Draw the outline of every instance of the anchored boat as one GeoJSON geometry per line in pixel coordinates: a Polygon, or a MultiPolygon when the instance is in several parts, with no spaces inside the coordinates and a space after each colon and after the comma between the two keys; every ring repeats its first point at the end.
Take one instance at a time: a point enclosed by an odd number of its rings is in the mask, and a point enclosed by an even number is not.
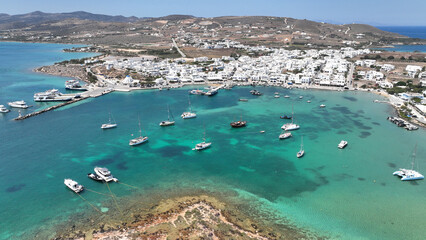
{"type": "Polygon", "coordinates": [[[84,187],[83,186],[79,184],[75,181],[71,179],[65,179],[64,182],[65,185],[70,189],[76,193],[78,193],[84,190],[84,187]]]}
{"type": "Polygon", "coordinates": [[[141,126],[139,117],[138,116],[139,124],[139,130],[140,136],[136,138],[130,140],[129,143],[130,146],[134,146],[139,145],[146,142],[147,140],[148,142],[148,137],[146,136],[142,136],[141,130],[141,126]]]}
{"type": "Polygon", "coordinates": [[[25,109],[29,107],[24,100],[22,100],[20,101],[8,102],[8,105],[11,107],[16,108],[20,108],[25,109]]]}
{"type": "Polygon", "coordinates": [[[181,116],[182,119],[189,119],[194,118],[198,115],[196,113],[192,112],[191,103],[189,98],[188,97],[189,107],[189,111],[187,112],[182,113],[181,116]]]}
{"type": "Polygon", "coordinates": [[[338,148],[342,149],[346,147],[348,143],[348,142],[344,140],[340,140],[342,141],[338,144],[338,148]]]}
{"type": "Polygon", "coordinates": [[[158,125],[163,126],[170,126],[175,124],[174,118],[170,111],[169,106],[168,107],[168,120],[160,122],[160,124],[158,125]],[[170,120],[170,116],[171,118],[173,120],[170,120]]]}
{"type": "Polygon", "coordinates": [[[108,129],[117,127],[117,125],[110,112],[109,115],[109,122],[105,124],[103,124],[101,125],[101,129],[108,129]]]}
{"type": "Polygon", "coordinates": [[[118,182],[118,179],[113,177],[113,176],[110,171],[106,168],[100,167],[95,167],[94,170],[96,175],[104,181],[106,182],[115,181],[113,182],[118,182]]]}
{"type": "Polygon", "coordinates": [[[411,159],[411,169],[405,169],[401,168],[397,171],[394,172],[393,175],[401,177],[401,180],[404,181],[416,180],[420,180],[424,179],[424,176],[417,171],[414,170],[414,166],[416,155],[416,151],[417,145],[416,145],[413,152],[411,159]]]}
{"type": "Polygon", "coordinates": [[[301,147],[298,153],[297,154],[297,158],[300,158],[304,156],[305,152],[303,146],[303,137],[302,135],[301,143],[301,147]]]}

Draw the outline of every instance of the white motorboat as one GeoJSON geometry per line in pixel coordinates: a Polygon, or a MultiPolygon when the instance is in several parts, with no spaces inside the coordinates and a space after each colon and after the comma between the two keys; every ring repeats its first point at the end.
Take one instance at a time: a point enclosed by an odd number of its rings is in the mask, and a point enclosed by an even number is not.
{"type": "Polygon", "coordinates": [[[80,84],[81,83],[77,80],[69,80],[65,82],[65,89],[71,90],[82,91],[86,91],[87,89],[82,87],[80,84]]]}
{"type": "Polygon", "coordinates": [[[117,123],[115,121],[112,117],[111,113],[109,113],[109,122],[105,124],[103,124],[101,125],[101,129],[109,129],[117,127],[117,123]]]}
{"type": "Polygon", "coordinates": [[[280,95],[275,95],[274,98],[280,98],[280,95]]]}
{"type": "Polygon", "coordinates": [[[340,140],[342,141],[338,144],[338,148],[342,149],[346,147],[348,143],[348,142],[344,140],[340,140]]]}
{"type": "Polygon", "coordinates": [[[6,113],[10,111],[10,110],[5,107],[4,105],[0,105],[0,113],[6,113]]]}
{"type": "Polygon", "coordinates": [[[414,170],[414,166],[416,155],[416,151],[417,145],[416,145],[413,152],[411,159],[411,169],[407,169],[401,168],[397,171],[394,172],[393,175],[401,177],[401,180],[404,181],[416,180],[420,180],[424,179],[424,176],[417,171],[414,170]]]}
{"type": "Polygon", "coordinates": [[[84,190],[84,187],[83,186],[79,184],[75,181],[71,179],[65,179],[64,182],[65,185],[69,188],[76,193],[78,193],[84,190]]]}
{"type": "Polygon", "coordinates": [[[303,99],[303,96],[299,96],[299,99],[303,99]]]}
{"type": "Polygon", "coordinates": [[[279,92],[276,92],[273,94],[278,95],[279,95],[279,92]]]}
{"type": "Polygon", "coordinates": [[[290,98],[290,96],[286,95],[285,94],[284,98],[290,98]]]}
{"type": "Polygon", "coordinates": [[[204,133],[203,142],[196,144],[194,149],[192,150],[196,150],[198,151],[203,150],[210,147],[212,143],[210,142],[206,142],[206,133],[204,130],[204,133]]]}
{"type": "Polygon", "coordinates": [[[298,153],[297,154],[297,158],[300,158],[304,156],[305,152],[303,146],[303,137],[302,135],[301,143],[301,147],[298,153]]]}
{"type": "Polygon", "coordinates": [[[310,99],[309,101],[308,99],[307,103],[311,103],[310,99]]]}
{"type": "Polygon", "coordinates": [[[20,101],[8,102],[8,105],[11,107],[16,108],[20,108],[25,109],[29,107],[24,100],[22,100],[20,101]]]}
{"type": "Polygon", "coordinates": [[[95,167],[94,170],[96,175],[102,179],[102,180],[106,182],[115,181],[113,182],[118,182],[118,179],[113,177],[113,176],[110,171],[106,168],[100,167],[95,167]]]}
{"type": "Polygon", "coordinates": [[[174,118],[170,111],[169,106],[168,107],[168,120],[160,122],[160,124],[158,125],[163,126],[170,126],[175,124],[174,118]],[[171,118],[172,120],[169,119],[171,118]]]}
{"type": "Polygon", "coordinates": [[[293,106],[292,108],[292,118],[291,116],[292,121],[293,122],[284,124],[281,128],[286,131],[290,131],[299,129],[300,127],[300,126],[294,123],[294,117],[293,106]]]}
{"type": "Polygon", "coordinates": [[[291,132],[288,132],[286,131],[284,132],[279,135],[279,139],[286,139],[292,137],[292,136],[291,132]]]}
{"type": "Polygon", "coordinates": [[[34,95],[34,101],[39,102],[43,102],[62,101],[69,101],[73,99],[73,96],[65,95],[64,95],[56,89],[52,89],[44,92],[36,93],[34,95]]]}
{"type": "Polygon", "coordinates": [[[189,119],[194,118],[198,115],[196,113],[192,112],[191,103],[189,98],[188,97],[189,107],[189,111],[187,112],[182,113],[181,116],[182,119],[189,119]]]}
{"type": "Polygon", "coordinates": [[[325,104],[321,104],[320,107],[321,108],[325,108],[327,106],[325,104]]]}
{"type": "Polygon", "coordinates": [[[139,134],[140,136],[136,138],[130,140],[129,143],[130,146],[134,146],[139,145],[148,141],[149,138],[146,136],[142,136],[141,129],[140,119],[138,117],[139,121],[139,134]]]}

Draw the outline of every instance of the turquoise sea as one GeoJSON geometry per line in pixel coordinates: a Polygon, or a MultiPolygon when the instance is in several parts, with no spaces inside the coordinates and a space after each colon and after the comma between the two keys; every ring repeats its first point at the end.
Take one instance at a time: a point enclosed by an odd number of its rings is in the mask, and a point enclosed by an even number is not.
{"type": "MultiPolygon", "coordinates": [[[[385,120],[394,111],[389,105],[372,102],[381,96],[362,92],[339,92],[258,87],[264,95],[259,97],[251,96],[249,87],[240,87],[229,90],[222,90],[214,97],[190,96],[193,108],[198,114],[196,119],[182,120],[178,116],[187,109],[189,87],[167,91],[140,91],[128,93],[113,93],[43,114],[23,121],[15,122],[16,111],[0,116],[0,239],[36,238],[34,233],[57,222],[64,221],[71,215],[76,220],[80,211],[90,211],[89,205],[64,186],[63,178],[72,178],[94,191],[107,192],[106,187],[85,177],[96,166],[107,166],[121,182],[140,188],[132,191],[121,184],[110,184],[111,190],[120,198],[172,187],[212,188],[216,191],[232,189],[239,193],[238,197],[275,221],[287,222],[334,239],[423,239],[426,234],[425,181],[403,182],[391,174],[399,167],[409,167],[409,156],[417,143],[417,158],[420,172],[426,173],[426,130],[408,132],[385,120]],[[278,140],[281,125],[288,121],[278,118],[283,114],[290,114],[293,106],[296,122],[302,126],[290,139],[278,140]],[[128,140],[138,131],[138,115],[141,120],[143,133],[149,136],[149,143],[136,147],[128,147],[128,140]],[[204,128],[208,139],[214,143],[211,148],[202,152],[190,150],[202,139],[204,128]],[[167,104],[176,118],[176,126],[161,128],[157,124],[167,117],[167,104]],[[108,111],[113,114],[119,126],[115,129],[102,131],[99,126],[108,119],[108,111]],[[249,122],[247,128],[231,129],[229,123],[242,117],[249,122]],[[302,159],[296,158],[302,135],[306,153],[302,159]],[[340,150],[336,146],[343,138],[350,143],[346,149],[340,150]],[[292,98],[274,98],[274,91],[292,98]],[[238,102],[239,97],[249,98],[249,102],[238,102]],[[326,108],[320,109],[319,104],[326,104],[326,108]]],[[[31,68],[65,59],[88,56],[61,52],[63,45],[10,43],[0,43],[0,104],[21,98],[34,105],[31,98],[34,92],[54,87],[63,90],[64,78],[60,78],[32,73],[31,68]]],[[[98,208],[105,207],[107,199],[90,191],[86,191],[81,194],[98,208]]]]}

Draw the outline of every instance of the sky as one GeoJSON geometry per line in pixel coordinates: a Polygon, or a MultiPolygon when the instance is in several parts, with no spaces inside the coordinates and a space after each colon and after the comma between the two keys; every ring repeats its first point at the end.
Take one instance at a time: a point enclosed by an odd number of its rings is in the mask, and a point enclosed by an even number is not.
{"type": "Polygon", "coordinates": [[[338,24],[355,23],[363,23],[378,26],[426,26],[426,0],[321,0],[214,0],[207,1],[201,0],[153,0],[149,1],[143,0],[70,0],[66,1],[60,0],[0,0],[0,13],[15,14],[21,14],[36,11],[53,13],[79,11],[85,11],[100,14],[145,17],[157,17],[175,14],[193,15],[199,17],[234,16],[269,16],[290,17],[300,19],[306,19],[338,24]]]}

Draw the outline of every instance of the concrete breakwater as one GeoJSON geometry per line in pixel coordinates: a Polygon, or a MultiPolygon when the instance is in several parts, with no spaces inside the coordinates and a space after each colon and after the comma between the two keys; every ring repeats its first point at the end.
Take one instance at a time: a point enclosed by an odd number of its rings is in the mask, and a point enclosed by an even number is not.
{"type": "Polygon", "coordinates": [[[18,117],[13,120],[23,120],[49,111],[65,106],[88,98],[90,97],[80,97],[82,98],[77,98],[70,101],[65,102],[57,105],[52,106],[42,110],[34,112],[21,116],[18,117]]]}

